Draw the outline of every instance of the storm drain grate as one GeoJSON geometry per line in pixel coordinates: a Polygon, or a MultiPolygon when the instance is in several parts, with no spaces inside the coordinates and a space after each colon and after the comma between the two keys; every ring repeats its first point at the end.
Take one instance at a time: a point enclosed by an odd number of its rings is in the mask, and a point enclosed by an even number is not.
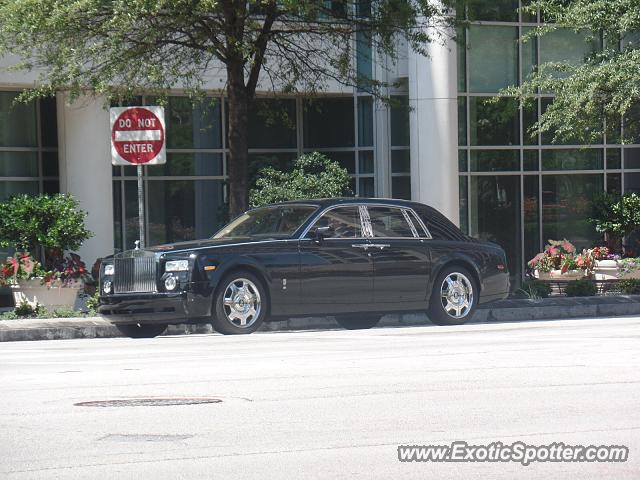
{"type": "Polygon", "coordinates": [[[191,405],[221,403],[223,400],[216,398],[205,398],[202,397],[198,398],[145,398],[123,399],[114,400],[92,401],[75,403],[74,406],[91,407],[124,407],[155,406],[168,406],[191,405]]]}

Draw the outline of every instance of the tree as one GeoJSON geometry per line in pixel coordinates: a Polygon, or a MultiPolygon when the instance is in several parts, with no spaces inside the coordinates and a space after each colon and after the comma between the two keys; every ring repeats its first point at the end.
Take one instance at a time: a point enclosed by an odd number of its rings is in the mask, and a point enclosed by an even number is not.
{"type": "Polygon", "coordinates": [[[560,29],[569,29],[597,44],[603,41],[602,47],[586,56],[583,63],[555,62],[541,65],[527,81],[520,86],[505,90],[505,94],[517,96],[522,103],[527,103],[539,91],[551,92],[556,95],[553,102],[547,109],[532,130],[553,133],[557,141],[566,140],[576,143],[601,143],[603,134],[607,133],[609,137],[627,142],[636,140],[640,131],[640,116],[638,110],[640,95],[640,81],[638,75],[640,68],[640,35],[640,0],[534,0],[524,10],[533,12],[540,9],[547,24],[534,31],[533,35],[544,35],[560,29]],[[619,136],[621,119],[624,123],[623,137],[619,136]]]}
{"type": "Polygon", "coordinates": [[[350,186],[350,177],[348,171],[337,163],[319,152],[315,152],[298,157],[294,162],[292,171],[283,172],[270,167],[264,169],[257,180],[255,188],[250,191],[250,205],[254,207],[290,200],[317,198],[327,198],[353,195],[350,186]]]}
{"type": "Polygon", "coordinates": [[[453,21],[445,5],[438,0],[95,0],[2,0],[0,4],[0,54],[13,53],[25,60],[17,66],[24,69],[43,68],[39,86],[23,95],[24,100],[67,90],[73,99],[88,91],[103,95],[109,100],[126,98],[142,92],[160,95],[172,88],[183,88],[196,97],[202,94],[207,74],[218,70],[226,73],[229,121],[228,141],[229,151],[228,173],[230,187],[229,204],[231,216],[239,213],[247,207],[248,110],[258,87],[286,93],[300,92],[313,93],[323,90],[330,80],[355,85],[383,98],[385,84],[360,74],[353,60],[353,41],[395,58],[397,54],[397,37],[403,37],[413,49],[425,53],[425,43],[439,39],[453,21]]]}

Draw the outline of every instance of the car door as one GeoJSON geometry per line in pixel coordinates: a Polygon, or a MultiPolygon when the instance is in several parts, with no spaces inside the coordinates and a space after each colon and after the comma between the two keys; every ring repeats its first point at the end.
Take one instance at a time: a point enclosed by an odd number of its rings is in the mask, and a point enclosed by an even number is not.
{"type": "Polygon", "coordinates": [[[372,205],[367,207],[368,217],[372,239],[371,251],[373,255],[374,271],[374,298],[376,303],[391,304],[399,304],[425,301],[427,297],[428,282],[431,271],[431,259],[427,233],[414,215],[410,209],[394,206],[372,205]]]}
{"type": "MultiPolygon", "coordinates": [[[[353,311],[354,307],[365,305],[370,306],[373,298],[373,263],[369,246],[370,240],[363,235],[361,216],[361,207],[357,205],[345,205],[332,208],[324,212],[310,228],[307,234],[299,242],[300,255],[301,303],[307,306],[323,305],[322,311],[329,313],[344,311],[353,311]],[[315,227],[328,227],[332,228],[322,239],[316,239],[313,233],[315,227]]],[[[313,307],[308,312],[314,312],[313,307]]]]}

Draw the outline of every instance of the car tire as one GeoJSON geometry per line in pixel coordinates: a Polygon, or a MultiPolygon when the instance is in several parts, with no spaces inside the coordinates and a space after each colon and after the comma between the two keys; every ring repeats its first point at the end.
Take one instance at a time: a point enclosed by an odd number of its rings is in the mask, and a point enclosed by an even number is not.
{"type": "Polygon", "coordinates": [[[370,329],[378,324],[381,318],[381,315],[373,315],[369,316],[365,314],[359,315],[341,315],[335,317],[337,323],[344,328],[350,330],[370,329]]]}
{"type": "Polygon", "coordinates": [[[465,267],[453,266],[444,268],[435,281],[429,304],[428,316],[432,323],[439,325],[462,325],[471,318],[477,306],[479,289],[473,275],[465,267]]]}
{"type": "Polygon", "coordinates": [[[237,271],[225,277],[220,283],[220,288],[216,291],[214,301],[214,315],[211,322],[215,331],[226,335],[249,334],[259,329],[266,317],[269,306],[267,294],[262,281],[255,275],[246,271],[237,271]]]}
{"type": "Polygon", "coordinates": [[[167,329],[167,325],[149,324],[125,324],[121,325],[116,325],[119,331],[124,335],[129,337],[138,339],[143,338],[153,338],[162,334],[167,329]]]}

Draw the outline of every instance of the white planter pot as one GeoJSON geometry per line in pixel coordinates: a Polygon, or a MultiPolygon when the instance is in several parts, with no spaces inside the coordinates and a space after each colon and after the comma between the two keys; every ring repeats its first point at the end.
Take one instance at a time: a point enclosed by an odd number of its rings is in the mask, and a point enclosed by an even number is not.
{"type": "Polygon", "coordinates": [[[594,272],[594,280],[614,280],[618,279],[618,262],[615,260],[598,260],[595,267],[594,272]]]}
{"type": "Polygon", "coordinates": [[[50,309],[65,307],[68,308],[77,308],[81,300],[80,295],[84,287],[84,283],[80,281],[64,286],[58,282],[56,282],[50,286],[42,284],[40,279],[33,279],[29,280],[22,280],[16,285],[11,285],[15,306],[25,301],[33,305],[38,304],[50,309]]]}

